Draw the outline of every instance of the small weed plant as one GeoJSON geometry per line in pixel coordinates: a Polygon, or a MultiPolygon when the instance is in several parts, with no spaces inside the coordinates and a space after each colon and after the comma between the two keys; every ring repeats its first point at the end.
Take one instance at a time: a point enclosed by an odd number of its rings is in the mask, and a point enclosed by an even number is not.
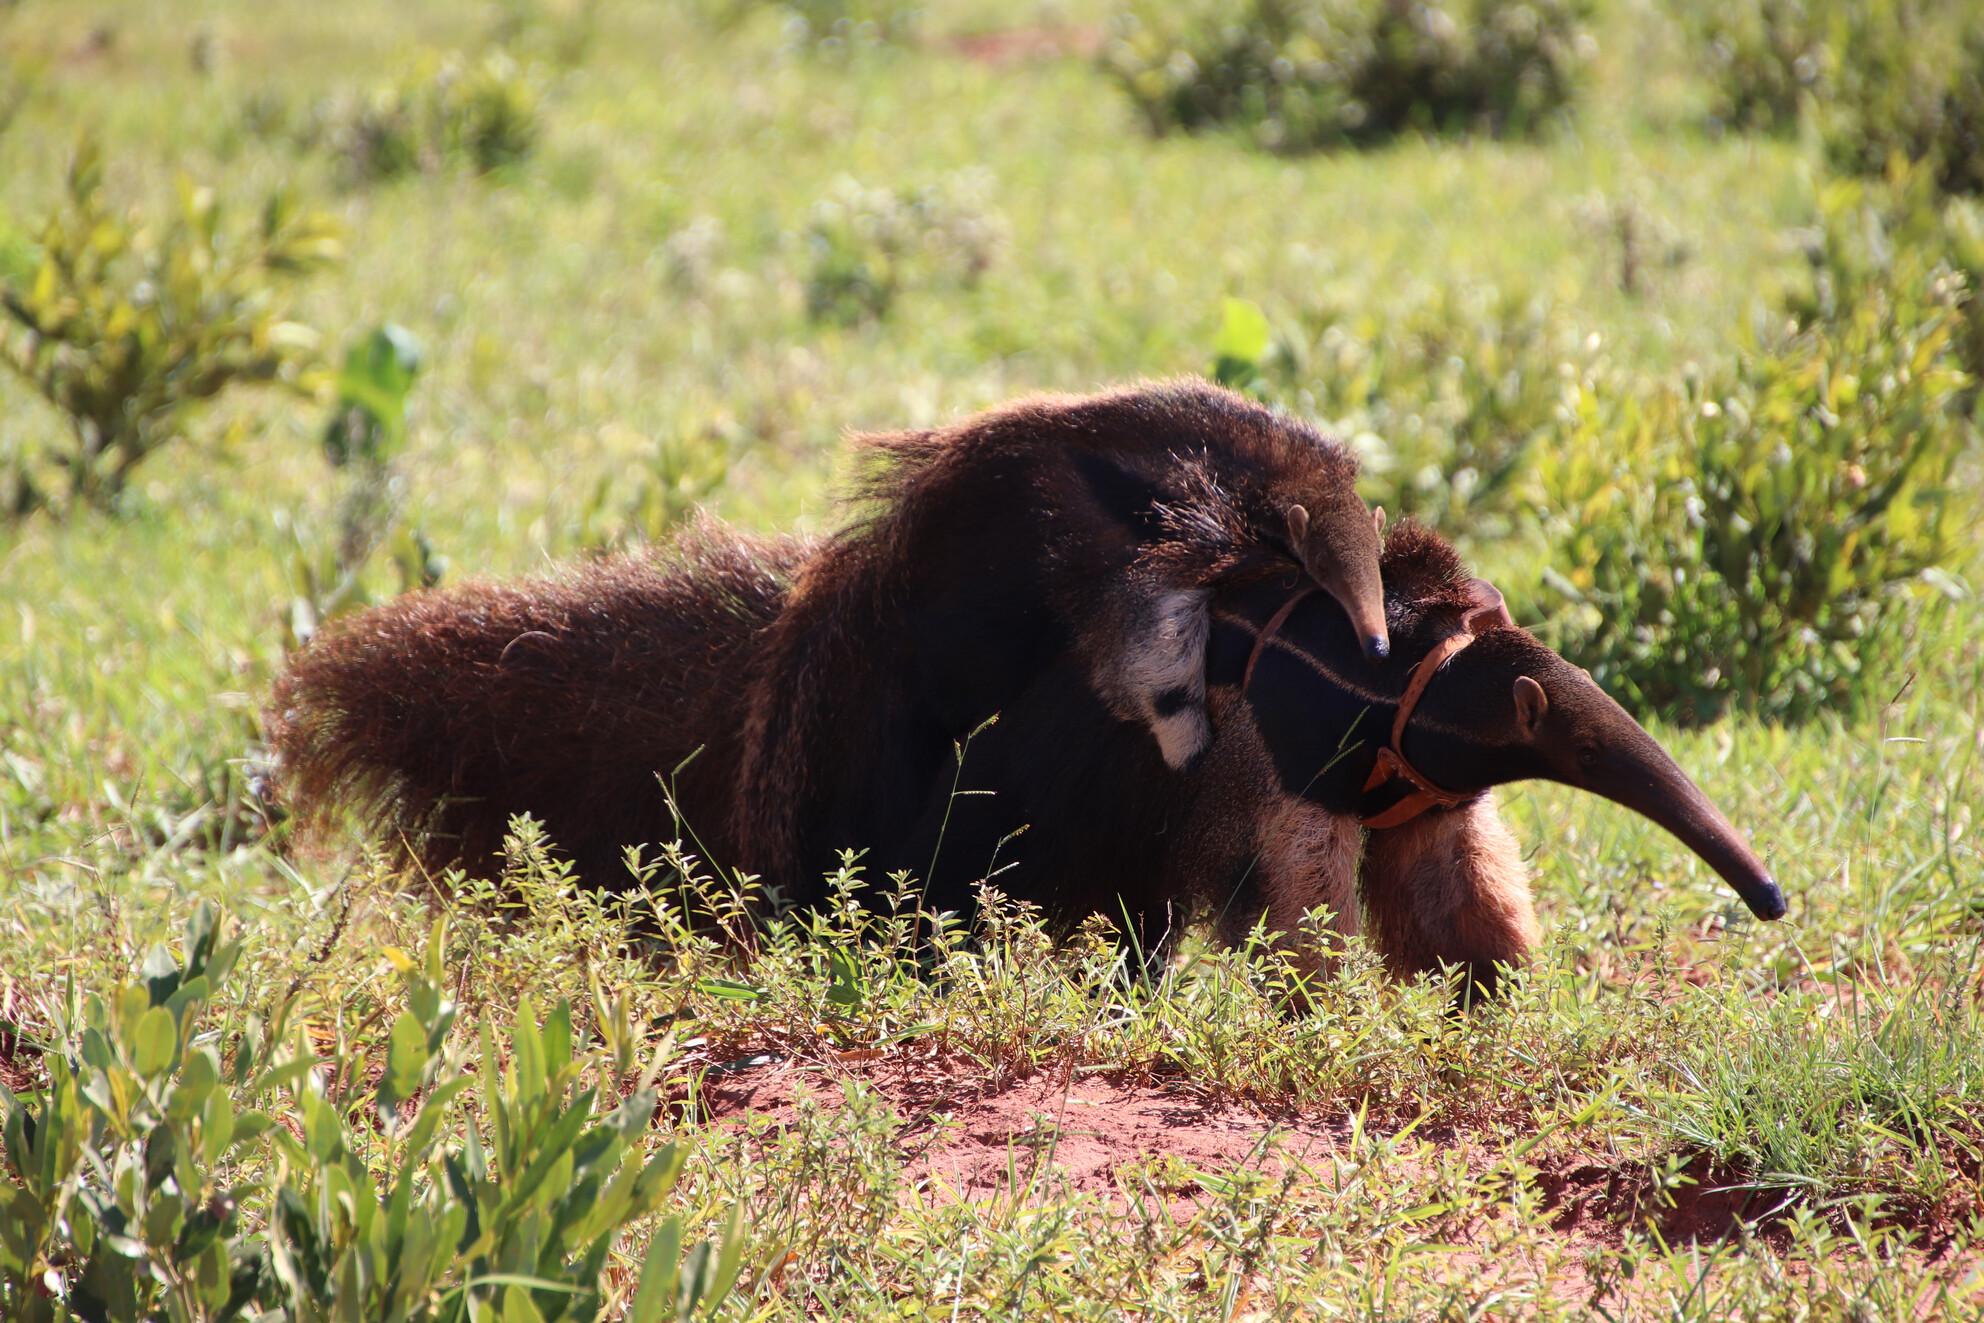
{"type": "MultiPolygon", "coordinates": [[[[627,1227],[666,1206],[684,1158],[675,1145],[642,1155],[664,1056],[637,1070],[631,1025],[609,1024],[607,1047],[576,1030],[568,1001],[540,1013],[523,997],[506,1045],[485,1018],[470,1049],[451,1036],[458,1011],[448,995],[444,925],[436,925],[421,957],[386,951],[402,980],[401,1003],[359,1084],[349,1062],[321,1058],[297,1002],[247,1010],[225,994],[242,947],[224,940],[217,912],[203,905],[190,918],[179,955],[155,947],[136,982],[58,1009],[46,1054],[48,1078],[25,1096],[0,1088],[7,1182],[0,1192],[0,1305],[9,1319],[339,1319],[343,1318],[583,1320],[600,1316],[606,1257],[627,1227]]],[[[740,1273],[743,1236],[734,1220],[717,1243],[682,1252],[682,1222],[670,1217],[654,1226],[637,1279],[621,1301],[629,1320],[691,1319],[722,1303],[740,1273]]]]}
{"type": "Polygon", "coordinates": [[[373,329],[349,348],[334,382],[335,400],[322,440],[324,454],[341,479],[334,534],[311,537],[293,515],[280,517],[296,543],[289,563],[294,592],[288,613],[286,642],[292,649],[307,641],[323,621],[375,601],[365,574],[385,548],[398,576],[397,591],[435,586],[447,566],[421,529],[404,525],[405,481],[395,463],[407,442],[410,395],[424,362],[424,348],[406,328],[389,323],[373,329]]]}
{"type": "Polygon", "coordinates": [[[883,318],[906,289],[927,284],[976,285],[991,267],[1005,244],[1006,222],[989,203],[990,181],[976,174],[962,173],[935,184],[912,190],[876,189],[844,177],[814,208],[804,231],[806,307],[813,320],[846,325],[883,318]]]}
{"type": "Polygon", "coordinates": [[[113,508],[140,464],[185,435],[197,407],[242,385],[275,384],[306,391],[318,341],[315,331],[287,316],[290,284],[342,256],[338,233],[330,220],[277,195],[248,226],[235,224],[215,192],[182,180],[175,209],[164,221],[119,214],[105,195],[103,157],[87,139],[73,157],[64,198],[44,222],[31,246],[0,280],[0,361],[56,411],[64,425],[37,452],[9,455],[15,512],[45,506],[61,513],[78,507],[113,508]]]}
{"type": "Polygon", "coordinates": [[[479,56],[431,55],[419,59],[395,80],[358,97],[331,102],[317,111],[315,123],[305,131],[305,141],[321,141],[331,152],[346,180],[355,184],[386,180],[416,172],[432,173],[453,165],[482,175],[518,164],[532,153],[541,133],[542,88],[532,72],[504,49],[492,49],[479,56]]]}

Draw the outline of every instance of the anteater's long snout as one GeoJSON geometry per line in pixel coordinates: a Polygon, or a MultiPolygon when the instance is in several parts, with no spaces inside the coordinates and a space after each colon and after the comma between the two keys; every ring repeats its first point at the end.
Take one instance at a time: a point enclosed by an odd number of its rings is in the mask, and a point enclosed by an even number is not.
{"type": "Polygon", "coordinates": [[[1593,772],[1588,788],[1661,825],[1712,867],[1734,890],[1760,920],[1782,919],[1788,908],[1783,891],[1742,835],[1648,734],[1635,729],[1634,736],[1615,746],[1602,769],[1593,772]]]}

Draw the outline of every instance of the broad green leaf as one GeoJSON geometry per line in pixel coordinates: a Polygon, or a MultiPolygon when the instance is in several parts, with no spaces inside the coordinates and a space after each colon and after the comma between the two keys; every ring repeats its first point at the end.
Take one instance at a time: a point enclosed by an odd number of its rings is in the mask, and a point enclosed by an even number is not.
{"type": "Polygon", "coordinates": [[[647,1251],[640,1279],[626,1316],[627,1323],[659,1323],[676,1318],[680,1247],[682,1227],[679,1218],[672,1217],[663,1221],[656,1230],[647,1251]]]}
{"type": "Polygon", "coordinates": [[[171,1065],[177,1045],[177,1027],[171,1013],[163,1005],[153,1005],[138,1021],[132,1043],[132,1066],[142,1078],[149,1079],[165,1071],[171,1065]]]}
{"type": "Polygon", "coordinates": [[[1257,305],[1247,300],[1228,298],[1222,304],[1222,322],[1214,341],[1214,361],[1212,376],[1221,384],[1236,387],[1249,385],[1258,377],[1260,366],[1272,340],[1272,330],[1265,315],[1257,305]]]}
{"type": "Polygon", "coordinates": [[[699,992],[719,999],[756,1002],[765,1000],[769,994],[764,988],[752,984],[720,978],[707,977],[696,980],[696,987],[699,992]]]}

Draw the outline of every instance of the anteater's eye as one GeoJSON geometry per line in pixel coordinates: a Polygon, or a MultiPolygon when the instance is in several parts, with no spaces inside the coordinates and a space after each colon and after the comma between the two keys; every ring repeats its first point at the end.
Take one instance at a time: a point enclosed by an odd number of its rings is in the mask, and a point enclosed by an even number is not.
{"type": "Polygon", "coordinates": [[[1600,757],[1600,749],[1598,745],[1591,743],[1580,745],[1577,756],[1581,767],[1589,769],[1597,765],[1600,757]]]}

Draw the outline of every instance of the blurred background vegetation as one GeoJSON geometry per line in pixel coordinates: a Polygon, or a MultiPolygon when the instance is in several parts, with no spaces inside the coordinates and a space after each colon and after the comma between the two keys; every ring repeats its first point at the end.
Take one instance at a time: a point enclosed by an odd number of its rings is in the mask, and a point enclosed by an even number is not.
{"type": "MultiPolygon", "coordinates": [[[[257,795],[260,703],[281,660],[328,616],[409,588],[663,539],[698,505],[751,527],[827,529],[844,433],[930,424],[1031,391],[1207,371],[1345,437],[1363,456],[1367,497],[1451,534],[1530,624],[1661,730],[1800,894],[1807,927],[1732,937],[1757,979],[1913,969],[1974,939],[1981,649],[1977,387],[1984,351],[1984,13],[1966,0],[1027,0],[431,0],[427,2],[12,0],[0,4],[0,886],[0,1044],[25,988],[76,972],[106,991],[203,896],[248,909],[248,929],[309,952],[351,896],[335,867],[285,858],[279,815],[257,795]]],[[[1727,919],[1715,882],[1644,827],[1543,786],[1510,796],[1575,978],[1671,937],[1690,960],[1727,919]]],[[[97,1029],[106,1079],[195,1069],[156,989],[37,1020],[49,1035],[97,1029]]],[[[393,1047],[408,1079],[455,1078],[439,1010],[408,1006],[423,1040],[393,1047]]],[[[328,1171],[350,1153],[329,1127],[312,1160],[328,1171]]]]}

